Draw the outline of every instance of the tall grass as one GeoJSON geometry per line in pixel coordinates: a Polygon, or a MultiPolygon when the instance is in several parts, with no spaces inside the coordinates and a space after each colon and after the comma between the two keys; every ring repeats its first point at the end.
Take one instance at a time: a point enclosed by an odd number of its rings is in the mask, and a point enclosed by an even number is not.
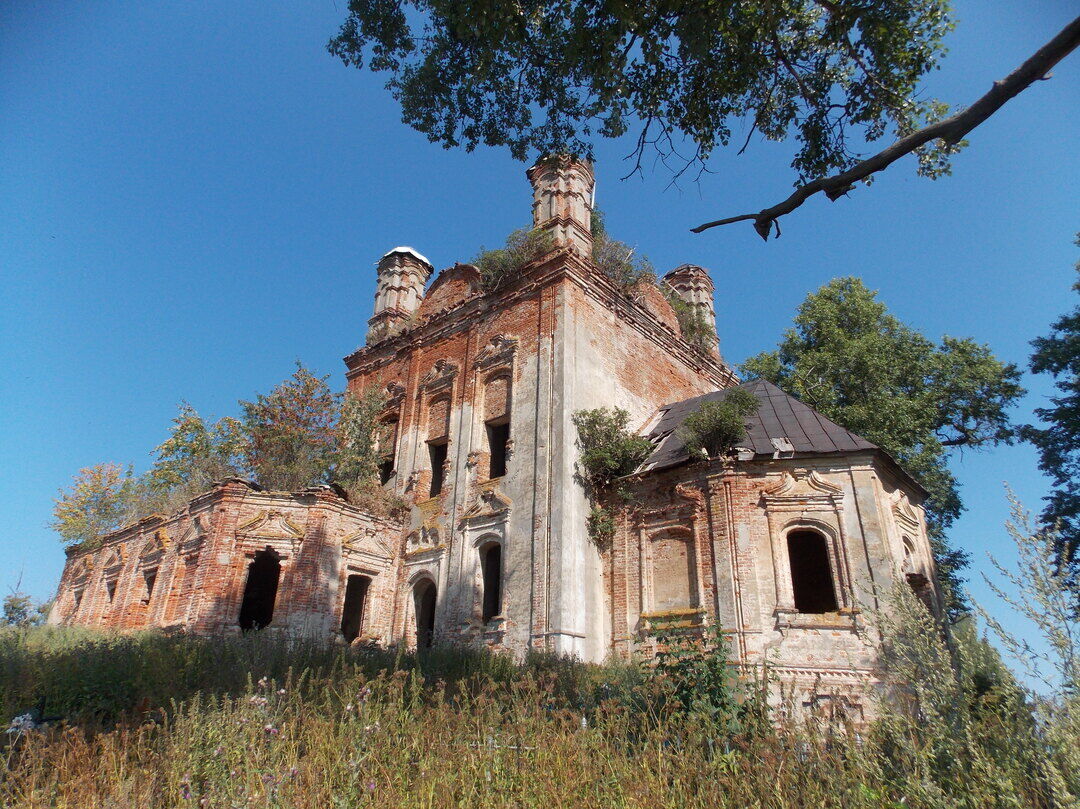
{"type": "Polygon", "coordinates": [[[751,688],[719,695],[741,705],[742,722],[686,700],[683,676],[710,678],[712,690],[723,690],[711,664],[697,655],[685,669],[677,656],[659,674],[635,665],[594,666],[537,654],[520,665],[503,656],[452,648],[434,650],[425,656],[297,644],[263,633],[241,638],[196,638],[150,634],[119,636],[67,629],[40,628],[0,631],[0,719],[6,720],[46,699],[45,713],[64,717],[29,732],[9,734],[0,753],[0,805],[7,807],[332,807],[359,806],[410,807],[706,807],[1075,806],[1066,778],[1050,785],[1031,755],[1040,749],[1050,757],[1050,742],[1033,725],[1021,741],[1013,742],[1023,699],[996,714],[994,704],[979,707],[995,719],[957,722],[938,701],[929,723],[906,703],[859,737],[841,725],[753,722],[761,696],[751,688]]]}

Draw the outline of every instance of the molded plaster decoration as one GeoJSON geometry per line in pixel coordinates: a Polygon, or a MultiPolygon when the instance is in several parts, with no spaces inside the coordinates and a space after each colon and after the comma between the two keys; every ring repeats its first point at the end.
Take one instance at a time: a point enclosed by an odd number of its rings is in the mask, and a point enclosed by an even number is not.
{"type": "Polygon", "coordinates": [[[493,337],[477,354],[474,360],[474,366],[485,369],[498,365],[511,365],[517,349],[518,339],[509,336],[500,334],[493,337]]]}
{"type": "Polygon", "coordinates": [[[282,545],[287,542],[290,550],[295,553],[303,539],[305,534],[304,530],[297,526],[280,511],[262,511],[256,517],[237,527],[235,533],[238,540],[270,540],[282,545]]]}
{"type": "Polygon", "coordinates": [[[445,359],[438,359],[433,366],[421,379],[421,386],[429,391],[451,386],[458,373],[458,366],[445,359]]]}
{"type": "Polygon", "coordinates": [[[794,510],[806,511],[819,510],[833,511],[840,509],[842,502],[842,488],[824,479],[814,470],[797,469],[783,472],[780,480],[762,489],[761,494],[762,501],[768,509],[777,511],[794,510]]]}

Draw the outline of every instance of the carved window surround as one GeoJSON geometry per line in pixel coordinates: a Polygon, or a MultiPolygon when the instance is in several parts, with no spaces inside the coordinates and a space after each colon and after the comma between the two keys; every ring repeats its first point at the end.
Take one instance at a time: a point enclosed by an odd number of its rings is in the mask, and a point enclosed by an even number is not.
{"type": "Polygon", "coordinates": [[[237,527],[235,531],[236,544],[246,556],[252,557],[269,546],[283,559],[298,554],[305,535],[305,531],[291,521],[284,513],[272,510],[260,512],[258,516],[237,527]]]}
{"type": "Polygon", "coordinates": [[[841,487],[823,478],[817,471],[797,468],[782,473],[781,479],[761,490],[761,501],[768,519],[773,564],[776,605],[774,612],[778,628],[832,628],[853,629],[857,612],[851,580],[844,523],[843,492],[841,487]],[[824,536],[839,610],[835,613],[817,614],[801,613],[796,609],[786,537],[796,530],[812,530],[824,536]]]}

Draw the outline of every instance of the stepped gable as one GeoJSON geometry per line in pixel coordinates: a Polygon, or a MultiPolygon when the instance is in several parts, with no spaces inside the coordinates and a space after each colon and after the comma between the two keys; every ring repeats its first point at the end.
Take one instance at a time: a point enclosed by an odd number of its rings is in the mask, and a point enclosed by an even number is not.
{"type": "Polygon", "coordinates": [[[828,419],[804,403],[765,380],[757,380],[734,387],[717,391],[666,405],[659,410],[660,417],[648,436],[656,447],[641,469],[648,471],[667,468],[690,461],[689,454],[676,432],[685,420],[704,401],[722,401],[731,390],[742,389],[754,394],[760,404],[758,411],[748,421],[748,432],[739,446],[753,451],[755,456],[780,457],[838,454],[860,451],[880,451],[879,447],[828,419]]]}

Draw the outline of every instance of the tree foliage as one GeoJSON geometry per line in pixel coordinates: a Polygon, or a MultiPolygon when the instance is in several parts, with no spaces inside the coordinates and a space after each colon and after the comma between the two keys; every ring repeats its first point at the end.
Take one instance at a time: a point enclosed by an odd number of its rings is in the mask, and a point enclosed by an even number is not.
{"type": "Polygon", "coordinates": [[[103,463],[80,470],[69,489],[60,491],[54,503],[52,528],[57,531],[65,544],[71,546],[92,547],[98,543],[103,535],[119,528],[130,518],[136,483],[130,469],[114,463],[103,463]]]}
{"type": "Polygon", "coordinates": [[[942,39],[952,26],[946,0],[791,0],[689,4],[534,0],[510,4],[483,0],[349,0],[349,14],[327,49],[346,64],[388,74],[388,88],[401,105],[404,122],[444,147],[504,146],[517,158],[568,152],[591,157],[595,139],[635,134],[635,170],[639,170],[646,150],[652,148],[679,173],[731,141],[738,121],[748,130],[743,149],[756,133],[769,140],[795,139],[799,145],[792,164],[799,188],[788,200],[770,209],[701,225],[696,231],[733,221],[753,220],[758,233],[767,239],[777,218],[820,191],[834,199],[904,155],[917,154],[919,174],[933,178],[949,172],[949,157],[965,144],[964,137],[1009,100],[1043,77],[1080,42],[1080,17],[968,108],[949,117],[947,105],[920,93],[919,83],[943,55],[942,39]],[[892,132],[894,143],[864,160],[861,148],[892,132]]]}
{"type": "Polygon", "coordinates": [[[156,459],[143,480],[150,496],[158,498],[164,510],[169,511],[201,492],[209,489],[214,481],[241,474],[247,441],[242,424],[234,418],[226,417],[209,426],[190,403],[182,402],[167,439],[155,449],[156,459]]]}
{"type": "MultiPolygon", "coordinates": [[[[669,155],[680,132],[690,138],[695,158],[703,159],[732,138],[734,121],[747,118],[765,138],[779,140],[792,133],[801,144],[793,165],[802,181],[850,165],[856,160],[849,139],[851,129],[872,142],[891,129],[898,133],[913,130],[940,113],[932,102],[915,98],[918,81],[939,61],[942,37],[951,27],[945,0],[870,0],[857,4],[792,0],[766,4],[749,2],[678,4],[611,2],[530,2],[526,3],[350,0],[349,15],[328,50],[348,64],[390,74],[388,87],[402,106],[404,121],[444,147],[506,146],[517,159],[566,151],[589,156],[596,136],[617,137],[639,127],[638,156],[650,144],[669,155]]],[[[940,165],[928,154],[924,171],[940,171],[940,165]]]]}
{"type": "MultiPolygon", "coordinates": [[[[1040,427],[1029,425],[1023,428],[1023,436],[1035,445],[1040,455],[1039,468],[1051,478],[1053,488],[1041,517],[1047,524],[1058,524],[1059,553],[1062,565],[1075,567],[1077,550],[1080,545],[1080,306],[1074,306],[1071,312],[1062,316],[1051,325],[1051,333],[1032,342],[1035,350],[1031,357],[1030,366],[1033,372],[1053,375],[1059,395],[1051,397],[1049,407],[1035,409],[1035,414],[1048,426],[1040,427]]],[[[1073,285],[1073,291],[1080,292],[1080,280],[1073,285]]],[[[1080,261],[1076,268],[1080,274],[1080,261]]],[[[1076,241],[1080,247],[1080,235],[1076,241]]]]}
{"type": "Polygon", "coordinates": [[[1023,394],[1016,365],[1000,362],[987,347],[968,339],[945,337],[937,345],[893,316],[859,278],[838,278],[808,296],[798,310],[793,328],[787,331],[777,350],[752,357],[741,366],[745,375],[768,379],[841,425],[875,443],[900,463],[928,491],[927,516],[939,566],[952,606],[960,605],[956,571],[965,564],[965,554],[948,548],[943,534],[963,510],[957,483],[946,462],[953,448],[978,448],[1012,440],[1013,432],[1006,411],[1023,394]]]}
{"type": "Polygon", "coordinates": [[[615,531],[615,514],[610,505],[612,500],[626,500],[626,494],[613,486],[616,478],[632,473],[651,453],[653,447],[648,440],[629,431],[629,413],[622,408],[602,408],[575,411],[571,417],[578,434],[579,458],[579,477],[584,484],[591,503],[591,510],[587,520],[587,529],[590,537],[600,545],[610,540],[615,531]]]}
{"type": "Polygon", "coordinates": [[[723,399],[716,401],[703,401],[684,421],[677,433],[692,457],[715,457],[735,446],[746,432],[746,419],[758,410],[759,400],[751,393],[742,389],[735,389],[728,392],[723,399]]]}
{"type": "Polygon", "coordinates": [[[336,431],[342,396],[331,391],[326,382],[327,377],[317,377],[298,361],[295,373],[265,395],[259,394],[253,402],[241,402],[243,427],[248,438],[243,450],[246,464],[260,484],[269,489],[291,491],[329,481],[336,459],[337,446],[336,431]]]}

